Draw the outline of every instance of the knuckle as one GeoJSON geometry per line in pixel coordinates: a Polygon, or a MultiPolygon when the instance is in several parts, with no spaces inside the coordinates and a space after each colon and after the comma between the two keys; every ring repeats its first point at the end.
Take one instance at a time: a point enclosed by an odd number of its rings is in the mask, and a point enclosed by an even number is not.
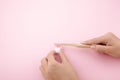
{"type": "Polygon", "coordinates": [[[54,53],[54,51],[50,51],[48,54],[48,56],[55,54],[54,53]]]}
{"type": "Polygon", "coordinates": [[[113,35],[113,33],[111,32],[106,33],[109,35],[113,35]]]}
{"type": "Polygon", "coordinates": [[[104,53],[105,52],[107,54],[111,54],[111,51],[114,49],[111,47],[105,47],[104,53]]]}
{"type": "Polygon", "coordinates": [[[112,32],[108,32],[107,35],[109,37],[114,36],[114,34],[112,32]]]}
{"type": "Polygon", "coordinates": [[[104,37],[108,40],[110,40],[116,36],[111,32],[109,32],[105,34],[104,37]]]}
{"type": "Polygon", "coordinates": [[[52,57],[51,56],[55,53],[52,51],[49,53],[48,54],[46,58],[52,57]]]}
{"type": "Polygon", "coordinates": [[[54,70],[55,71],[58,69],[57,64],[53,64],[49,65],[49,67],[47,68],[47,72],[48,74],[52,74],[54,70]]]}
{"type": "Polygon", "coordinates": [[[109,53],[109,48],[105,47],[104,50],[105,53],[109,53]]]}
{"type": "Polygon", "coordinates": [[[58,65],[54,62],[53,61],[50,65],[50,67],[56,67],[58,65]]]}

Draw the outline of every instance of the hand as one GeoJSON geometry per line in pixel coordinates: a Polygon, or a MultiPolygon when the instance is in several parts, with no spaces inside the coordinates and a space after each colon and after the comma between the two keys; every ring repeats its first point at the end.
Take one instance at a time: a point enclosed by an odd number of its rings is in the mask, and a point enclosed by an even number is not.
{"type": "Polygon", "coordinates": [[[116,37],[113,33],[110,32],[100,37],[95,38],[90,40],[88,40],[84,42],[83,43],[83,44],[92,45],[91,48],[99,52],[101,52],[109,55],[115,57],[120,57],[120,39],[116,37]]]}
{"type": "Polygon", "coordinates": [[[56,53],[53,51],[49,53],[47,57],[42,59],[40,69],[43,75],[45,80],[79,80],[79,79],[76,72],[73,68],[72,66],[67,59],[63,53],[64,52],[56,53]]]}

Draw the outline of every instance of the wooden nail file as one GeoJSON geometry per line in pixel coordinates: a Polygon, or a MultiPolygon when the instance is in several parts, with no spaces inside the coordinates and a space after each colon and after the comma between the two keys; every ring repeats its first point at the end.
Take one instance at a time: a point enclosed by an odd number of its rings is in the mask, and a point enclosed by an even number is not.
{"type": "Polygon", "coordinates": [[[72,46],[82,48],[90,48],[90,45],[86,45],[78,43],[56,43],[59,45],[68,46],[72,46]]]}

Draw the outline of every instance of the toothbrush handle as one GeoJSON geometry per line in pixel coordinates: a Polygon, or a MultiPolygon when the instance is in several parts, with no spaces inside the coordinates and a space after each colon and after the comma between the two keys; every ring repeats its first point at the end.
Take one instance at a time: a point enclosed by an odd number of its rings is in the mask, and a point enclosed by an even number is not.
{"type": "Polygon", "coordinates": [[[90,48],[90,45],[86,45],[78,43],[77,44],[75,43],[60,43],[60,45],[67,46],[72,46],[82,48],[90,48]]]}

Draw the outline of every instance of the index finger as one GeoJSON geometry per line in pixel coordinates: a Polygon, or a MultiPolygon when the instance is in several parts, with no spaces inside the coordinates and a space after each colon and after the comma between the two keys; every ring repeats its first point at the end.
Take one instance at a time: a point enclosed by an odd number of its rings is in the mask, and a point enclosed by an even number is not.
{"type": "Polygon", "coordinates": [[[55,51],[50,51],[52,52],[49,52],[46,58],[48,59],[48,63],[50,61],[55,61],[54,57],[55,51]]]}
{"type": "Polygon", "coordinates": [[[105,44],[108,40],[107,36],[101,36],[96,38],[95,38],[82,42],[82,44],[90,45],[102,43],[105,44]]]}

